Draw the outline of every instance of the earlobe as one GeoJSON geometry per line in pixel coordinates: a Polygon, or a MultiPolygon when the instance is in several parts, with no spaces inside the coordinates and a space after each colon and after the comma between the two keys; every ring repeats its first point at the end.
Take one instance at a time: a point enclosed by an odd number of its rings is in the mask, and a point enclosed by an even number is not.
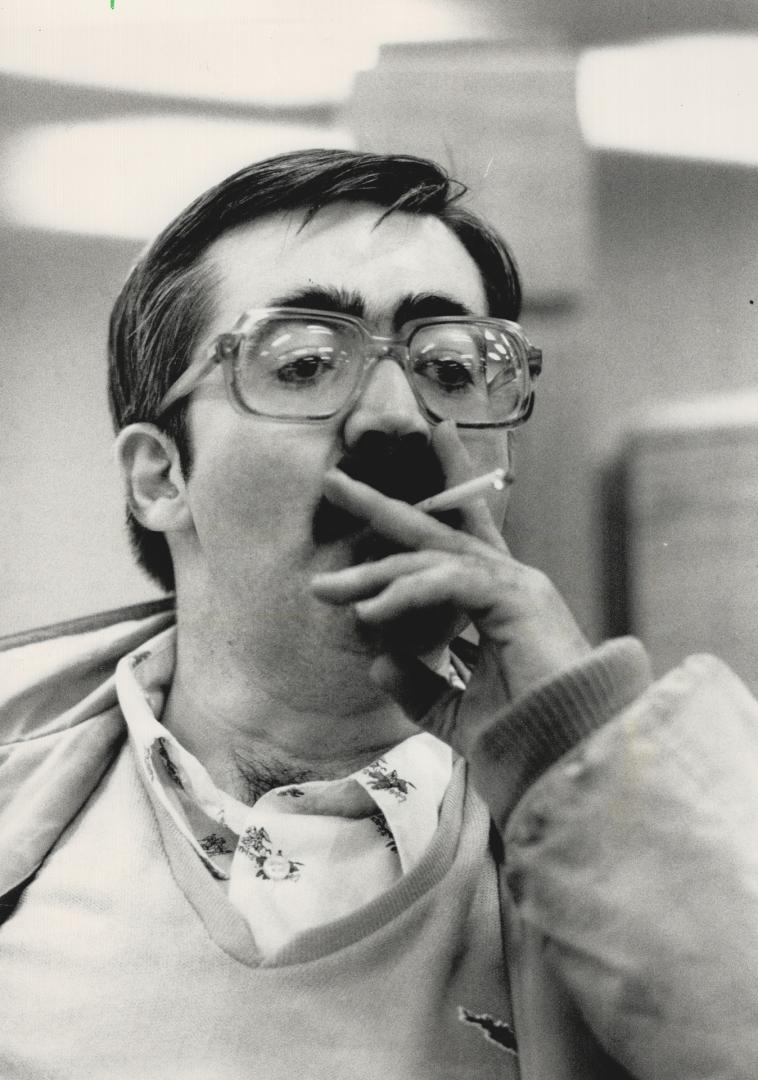
{"type": "Polygon", "coordinates": [[[186,495],[186,487],[176,446],[172,439],[154,425],[146,423],[135,423],[119,431],[114,448],[115,455],[124,483],[127,501],[132,514],[143,526],[154,531],[166,532],[184,528],[192,521],[186,495]]]}

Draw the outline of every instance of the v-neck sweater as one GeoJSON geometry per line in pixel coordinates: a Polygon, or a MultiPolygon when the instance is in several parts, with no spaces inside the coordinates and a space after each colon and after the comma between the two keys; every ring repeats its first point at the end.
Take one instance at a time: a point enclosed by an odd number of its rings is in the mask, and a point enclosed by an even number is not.
{"type": "Polygon", "coordinates": [[[290,1080],[295,1075],[321,1080],[427,1080],[518,1076],[516,1057],[485,1036],[487,1023],[511,1020],[501,928],[498,872],[490,850],[490,821],[486,806],[466,782],[466,766],[459,760],[441,810],[439,829],[421,861],[386,892],[353,914],[303,933],[272,958],[260,957],[244,919],[223,896],[166,811],[145,787],[127,743],[87,805],[63,835],[3,931],[3,964],[0,970],[0,1076],[28,1080],[180,1078],[290,1080]]]}

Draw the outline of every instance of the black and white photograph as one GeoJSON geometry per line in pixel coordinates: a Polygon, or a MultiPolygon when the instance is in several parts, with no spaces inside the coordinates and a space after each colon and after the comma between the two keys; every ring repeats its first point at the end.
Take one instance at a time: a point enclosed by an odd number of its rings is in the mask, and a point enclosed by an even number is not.
{"type": "Polygon", "coordinates": [[[758,1076],[758,6],[748,0],[80,0],[0,0],[0,858],[0,1080],[756,1080],[758,1076]]]}

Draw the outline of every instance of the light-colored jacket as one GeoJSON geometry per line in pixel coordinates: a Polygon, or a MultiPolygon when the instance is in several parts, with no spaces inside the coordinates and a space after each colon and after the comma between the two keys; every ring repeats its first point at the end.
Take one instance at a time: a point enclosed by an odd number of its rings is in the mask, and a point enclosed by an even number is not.
{"type": "MultiPolygon", "coordinates": [[[[642,1080],[758,1080],[758,705],[732,671],[713,657],[695,657],[669,673],[534,778],[514,786],[513,755],[497,736],[497,717],[468,760],[479,790],[496,793],[501,774],[503,795],[487,799],[504,839],[504,922],[521,1072],[523,1080],[608,1080],[629,1076],[642,1080]]],[[[116,701],[113,673],[117,660],[170,623],[170,612],[59,639],[54,647],[31,645],[3,654],[0,663],[0,793],[0,910],[11,911],[16,897],[94,790],[125,738],[125,726],[116,701]]]]}

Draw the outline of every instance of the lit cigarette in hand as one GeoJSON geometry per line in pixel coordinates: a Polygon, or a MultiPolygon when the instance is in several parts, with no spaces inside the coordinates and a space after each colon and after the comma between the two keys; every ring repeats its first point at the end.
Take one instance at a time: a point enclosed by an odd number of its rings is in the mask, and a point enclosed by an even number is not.
{"type": "Polygon", "coordinates": [[[493,489],[497,491],[503,490],[507,483],[511,483],[511,478],[502,467],[460,484],[414,504],[415,508],[426,513],[433,513],[445,511],[458,507],[489,489],[493,489]]]}

